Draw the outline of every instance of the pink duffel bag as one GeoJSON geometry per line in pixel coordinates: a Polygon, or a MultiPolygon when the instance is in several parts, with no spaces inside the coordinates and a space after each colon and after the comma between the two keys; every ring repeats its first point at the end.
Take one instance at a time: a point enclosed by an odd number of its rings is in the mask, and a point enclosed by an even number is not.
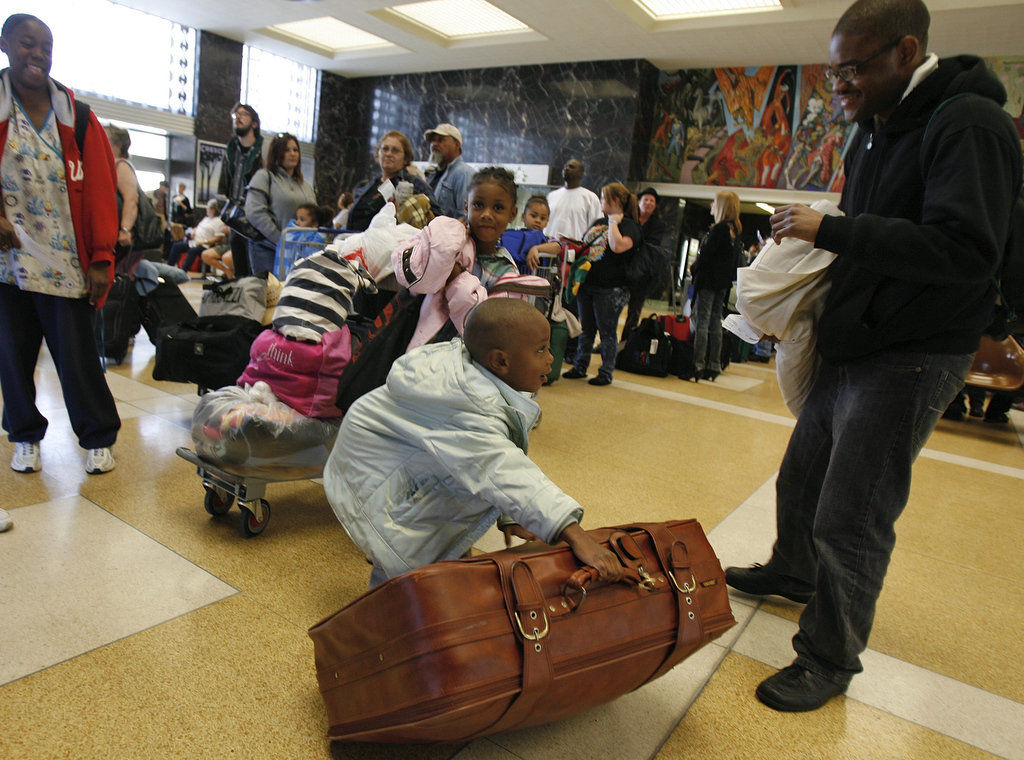
{"type": "Polygon", "coordinates": [[[262,331],[251,346],[249,364],[237,382],[238,386],[251,385],[258,381],[266,382],[280,401],[307,417],[328,418],[341,416],[342,412],[335,406],[339,378],[350,360],[352,348],[349,329],[346,324],[341,329],[322,334],[322,343],[316,344],[291,340],[272,330],[262,331]]]}

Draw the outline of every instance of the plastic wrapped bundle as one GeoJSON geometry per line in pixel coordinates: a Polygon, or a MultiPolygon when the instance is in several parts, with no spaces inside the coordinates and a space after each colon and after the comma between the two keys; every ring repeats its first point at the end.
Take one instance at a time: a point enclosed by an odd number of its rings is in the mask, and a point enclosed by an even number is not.
{"type": "Polygon", "coordinates": [[[191,432],[197,454],[225,470],[239,475],[276,480],[319,477],[330,452],[340,425],[340,419],[328,420],[306,417],[279,401],[265,383],[259,382],[250,387],[227,386],[203,396],[194,411],[191,432]]]}

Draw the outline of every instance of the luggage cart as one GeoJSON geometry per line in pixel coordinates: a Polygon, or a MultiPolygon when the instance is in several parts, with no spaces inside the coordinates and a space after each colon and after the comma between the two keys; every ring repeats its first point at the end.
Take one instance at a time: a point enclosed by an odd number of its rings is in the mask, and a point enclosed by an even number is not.
{"type": "Polygon", "coordinates": [[[298,261],[325,247],[333,242],[338,242],[356,233],[348,230],[327,227],[313,228],[290,226],[285,228],[282,232],[275,260],[274,272],[278,279],[283,283],[293,265],[298,261]]]}
{"type": "Polygon", "coordinates": [[[243,537],[250,538],[261,534],[269,522],[271,510],[265,495],[268,483],[297,481],[320,477],[323,471],[281,478],[262,478],[233,472],[205,459],[189,448],[180,447],[175,451],[178,456],[194,465],[205,489],[204,507],[211,516],[224,516],[237,501],[240,513],[239,529],[243,537]]]}

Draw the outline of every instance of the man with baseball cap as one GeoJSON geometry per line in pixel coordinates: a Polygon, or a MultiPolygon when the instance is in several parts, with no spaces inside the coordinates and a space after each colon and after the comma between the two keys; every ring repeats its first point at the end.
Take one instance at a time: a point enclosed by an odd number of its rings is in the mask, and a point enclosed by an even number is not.
{"type": "Polygon", "coordinates": [[[434,191],[435,198],[443,215],[459,219],[466,218],[466,206],[470,181],[476,171],[462,160],[462,137],[459,129],[449,123],[442,123],[435,128],[425,132],[424,137],[431,146],[431,163],[437,166],[436,170],[428,174],[428,180],[434,191]]]}

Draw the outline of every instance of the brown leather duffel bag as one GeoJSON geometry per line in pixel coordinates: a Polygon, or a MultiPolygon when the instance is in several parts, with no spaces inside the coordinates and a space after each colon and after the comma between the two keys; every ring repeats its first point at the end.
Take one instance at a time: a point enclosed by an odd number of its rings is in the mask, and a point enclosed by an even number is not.
{"type": "Polygon", "coordinates": [[[721,565],[696,520],[601,528],[588,533],[617,554],[632,579],[608,585],[595,580],[596,570],[580,567],[566,543],[551,547],[537,543],[467,559],[433,564],[408,572],[378,586],[311,628],[319,683],[328,710],[330,739],[383,742],[459,742],[502,731],[558,720],[614,699],[659,676],[734,625],[721,565]]]}

